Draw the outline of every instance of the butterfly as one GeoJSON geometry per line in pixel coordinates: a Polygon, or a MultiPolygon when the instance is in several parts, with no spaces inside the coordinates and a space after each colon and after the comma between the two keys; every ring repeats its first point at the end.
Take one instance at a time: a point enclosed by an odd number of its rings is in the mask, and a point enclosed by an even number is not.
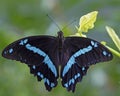
{"type": "Polygon", "coordinates": [[[12,43],[5,48],[2,53],[2,56],[8,59],[10,59],[20,61],[23,63],[27,64],[30,69],[30,73],[37,77],[38,81],[39,81],[43,80],[46,88],[46,90],[51,91],[52,89],[53,88],[57,86],[58,81],[57,80],[59,76],[61,79],[62,86],[66,88],[69,92],[70,91],[74,92],[77,82],[80,82],[90,66],[99,62],[102,62],[111,60],[113,57],[112,53],[104,46],[100,43],[92,39],[81,37],[64,37],[62,31],[59,31],[57,37],[47,35],[35,36],[26,37],[16,41],[12,43]],[[60,72],[59,74],[59,70],[60,68],[60,72]]]}

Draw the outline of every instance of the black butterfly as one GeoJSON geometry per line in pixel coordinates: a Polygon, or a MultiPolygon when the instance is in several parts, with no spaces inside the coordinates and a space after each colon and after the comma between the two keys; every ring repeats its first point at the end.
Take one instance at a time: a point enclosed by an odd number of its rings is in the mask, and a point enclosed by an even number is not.
{"type": "Polygon", "coordinates": [[[69,92],[70,91],[74,92],[75,90],[76,83],[81,81],[83,77],[86,73],[90,65],[94,64],[98,62],[108,61],[112,59],[113,57],[110,51],[104,46],[98,42],[94,40],[88,38],[78,37],[63,37],[63,33],[64,32],[60,31],[57,37],[51,36],[34,36],[28,37],[18,40],[7,46],[4,50],[2,54],[2,56],[8,59],[10,59],[20,61],[23,63],[26,63],[30,69],[30,73],[34,74],[34,76],[37,76],[38,81],[41,81],[43,79],[47,90],[50,91],[53,87],[57,86],[57,80],[59,76],[59,65],[61,65],[60,78],[61,76],[62,82],[62,86],[66,88],[69,92]]]}

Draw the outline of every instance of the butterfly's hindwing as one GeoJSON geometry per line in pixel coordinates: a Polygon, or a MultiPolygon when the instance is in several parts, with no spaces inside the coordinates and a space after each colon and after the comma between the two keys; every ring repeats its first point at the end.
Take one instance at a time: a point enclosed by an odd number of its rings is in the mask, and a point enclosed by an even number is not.
{"type": "Polygon", "coordinates": [[[51,91],[51,89],[57,85],[57,79],[48,67],[49,66],[44,65],[46,64],[41,64],[38,66],[32,65],[28,65],[30,68],[30,73],[33,74],[35,75],[33,76],[37,76],[38,81],[41,81],[43,79],[44,82],[47,90],[50,91],[51,91]]]}
{"type": "Polygon", "coordinates": [[[73,65],[72,65],[71,69],[63,76],[62,77],[62,83],[63,87],[67,88],[68,91],[71,91],[71,89],[73,93],[75,90],[76,83],[81,81],[84,75],[86,74],[87,70],[89,67],[81,67],[76,63],[73,65]]]}
{"type": "Polygon", "coordinates": [[[72,90],[74,93],[76,83],[81,81],[82,77],[86,74],[87,70],[91,64],[96,64],[98,62],[108,61],[112,59],[112,55],[110,51],[108,49],[98,42],[94,40],[88,38],[72,37],[67,37],[64,42],[64,46],[63,51],[64,55],[63,56],[66,60],[64,61],[67,61],[62,64],[61,72],[62,84],[62,85],[68,89],[68,91],[72,90]],[[77,76],[77,80],[76,78],[77,76]]]}
{"type": "Polygon", "coordinates": [[[4,49],[3,54],[2,52],[3,57],[14,60],[20,61],[27,64],[30,68],[30,72],[36,76],[38,76],[37,77],[39,81],[43,79],[47,90],[49,91],[54,87],[57,85],[58,71],[58,65],[56,64],[57,60],[55,62],[55,59],[51,59],[57,57],[58,55],[57,51],[52,51],[55,50],[57,45],[56,44],[56,38],[51,36],[31,36],[33,37],[29,37],[21,39],[11,44],[4,49]],[[51,44],[53,45],[55,46],[51,46],[51,44]]]}

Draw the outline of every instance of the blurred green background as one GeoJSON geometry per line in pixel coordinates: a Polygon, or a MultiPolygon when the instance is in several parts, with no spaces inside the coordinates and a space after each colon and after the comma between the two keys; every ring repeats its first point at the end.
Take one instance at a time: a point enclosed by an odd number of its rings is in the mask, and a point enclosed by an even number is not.
{"type": "MultiPolygon", "coordinates": [[[[0,0],[0,55],[5,46],[6,46],[10,43],[18,39],[22,38],[26,36],[46,34],[52,35],[56,35],[59,30],[53,21],[52,21],[45,15],[49,14],[49,16],[53,17],[53,20],[59,25],[61,29],[67,25],[68,25],[64,30],[65,37],[66,36],[73,34],[77,31],[74,25],[78,25],[79,21],[79,17],[90,12],[95,10],[99,12],[97,20],[95,24],[95,27],[91,30],[89,30],[88,37],[92,38],[98,41],[106,41],[109,46],[117,50],[117,49],[110,37],[108,35],[105,29],[105,26],[108,25],[115,29],[115,30],[119,37],[120,37],[120,0],[0,0]]],[[[29,73],[29,69],[26,65],[16,61],[8,60],[0,56],[0,96],[55,96],[120,96],[120,58],[115,56],[114,57],[112,61],[105,63],[99,63],[94,66],[91,66],[88,71],[86,77],[85,75],[82,81],[83,82],[78,83],[76,87],[76,90],[74,94],[71,92],[67,92],[65,88],[63,88],[59,78],[59,83],[57,87],[52,90],[51,92],[47,92],[44,85],[43,81],[39,83],[35,77],[29,73]]]]}

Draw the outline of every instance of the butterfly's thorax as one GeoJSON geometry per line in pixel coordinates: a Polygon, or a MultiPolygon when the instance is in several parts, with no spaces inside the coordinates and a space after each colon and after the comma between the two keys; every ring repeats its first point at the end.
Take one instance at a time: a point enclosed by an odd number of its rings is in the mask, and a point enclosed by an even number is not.
{"type": "Polygon", "coordinates": [[[61,31],[58,32],[58,38],[57,36],[58,40],[58,41],[59,46],[58,44],[59,48],[58,51],[59,49],[59,58],[61,63],[62,61],[62,51],[64,43],[64,39],[63,32],[61,31]]]}

